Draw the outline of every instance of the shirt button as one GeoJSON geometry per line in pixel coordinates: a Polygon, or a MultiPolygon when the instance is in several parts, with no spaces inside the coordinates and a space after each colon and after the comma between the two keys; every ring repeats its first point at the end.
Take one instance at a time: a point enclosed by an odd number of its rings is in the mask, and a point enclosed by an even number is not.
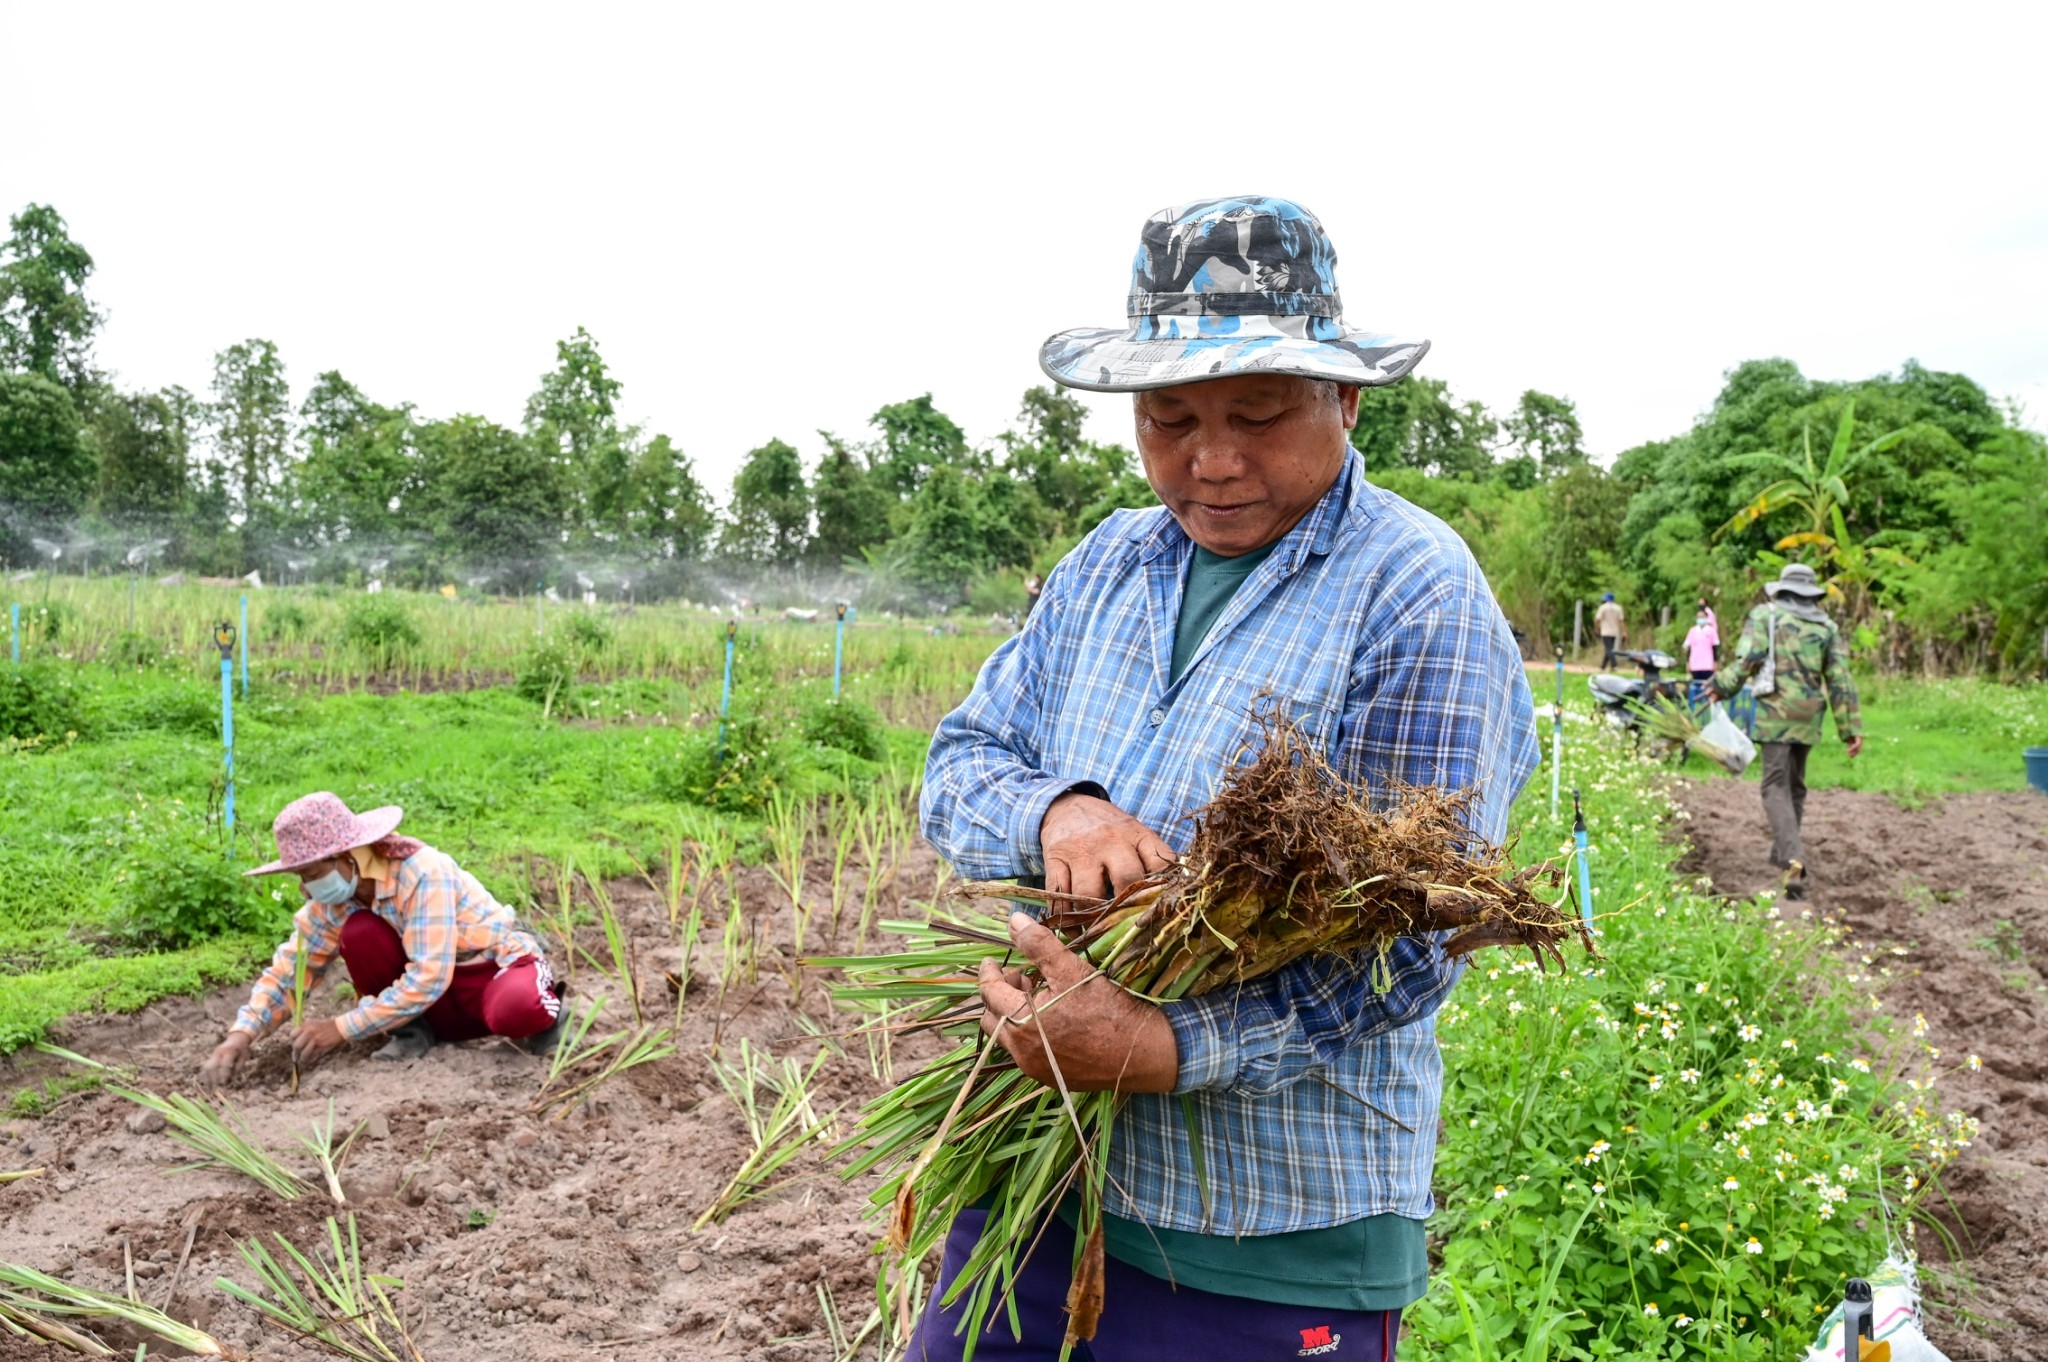
{"type": "Polygon", "coordinates": [[[1166,713],[1164,709],[1160,708],[1154,708],[1150,714],[1150,722],[1152,726],[1157,726],[1161,725],[1166,717],[1166,713]]]}

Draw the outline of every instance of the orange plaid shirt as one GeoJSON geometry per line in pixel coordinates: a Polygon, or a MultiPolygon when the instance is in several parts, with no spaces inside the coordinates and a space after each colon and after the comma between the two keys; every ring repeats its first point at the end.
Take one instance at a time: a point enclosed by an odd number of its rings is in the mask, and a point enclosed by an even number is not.
{"type": "Polygon", "coordinates": [[[392,862],[364,847],[351,850],[362,876],[377,885],[373,907],[366,910],[352,900],[336,906],[307,900],[294,916],[295,934],[281,945],[230,1029],[261,1038],[289,1016],[289,1001],[300,943],[307,952],[309,993],[322,979],[338,956],[342,925],[354,911],[371,911],[395,928],[403,943],[408,965],[399,979],[379,994],[363,998],[337,1021],[344,1038],[352,1040],[398,1027],[422,1014],[443,995],[457,965],[492,959],[501,969],[523,957],[542,957],[538,942],[475,878],[444,853],[428,846],[401,861],[392,862]]]}

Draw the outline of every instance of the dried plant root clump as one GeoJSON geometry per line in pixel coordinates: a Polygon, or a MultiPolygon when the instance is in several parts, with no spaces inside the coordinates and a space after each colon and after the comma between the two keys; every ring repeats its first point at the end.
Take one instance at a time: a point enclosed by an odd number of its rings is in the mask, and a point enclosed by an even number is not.
{"type": "MultiPolygon", "coordinates": [[[[1581,921],[1535,895],[1533,885],[1558,882],[1556,867],[1511,868],[1503,852],[1470,832],[1462,822],[1474,795],[1420,786],[1382,787],[1375,802],[1343,782],[1290,721],[1275,719],[1258,758],[1229,772],[1215,797],[1195,817],[1197,831],[1182,863],[1129,885],[1112,900],[1053,900],[1046,920],[1101,963],[1109,976],[1140,993],[1163,998],[1190,996],[1271,973],[1305,954],[1376,952],[1398,937],[1452,930],[1444,950],[1455,958],[1489,945],[1520,946],[1563,966],[1562,943],[1572,934],[1594,949],[1581,921]]],[[[1015,885],[970,886],[969,892],[1015,896],[1015,885]]]]}

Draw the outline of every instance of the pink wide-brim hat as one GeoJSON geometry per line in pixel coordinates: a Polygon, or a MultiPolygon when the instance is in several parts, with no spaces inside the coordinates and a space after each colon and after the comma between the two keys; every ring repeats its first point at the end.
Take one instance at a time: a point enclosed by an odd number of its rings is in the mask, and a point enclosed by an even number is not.
{"type": "Polygon", "coordinates": [[[385,806],[359,814],[353,813],[337,795],[323,791],[304,796],[288,804],[275,819],[273,827],[279,858],[243,873],[252,876],[289,872],[338,855],[354,847],[371,845],[392,834],[404,815],[399,806],[385,806]]]}

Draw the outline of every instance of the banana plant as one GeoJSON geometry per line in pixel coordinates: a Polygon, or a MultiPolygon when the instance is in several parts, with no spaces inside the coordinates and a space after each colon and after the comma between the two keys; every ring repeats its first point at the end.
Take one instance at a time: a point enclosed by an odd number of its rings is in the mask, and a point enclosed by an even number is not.
{"type": "Polygon", "coordinates": [[[1804,428],[1801,456],[1772,452],[1760,452],[1731,456],[1730,465],[1776,470],[1783,475],[1760,491],[1714,534],[1716,539],[1741,530],[1782,509],[1795,508],[1804,513],[1809,528],[1778,541],[1781,552],[1810,546],[1819,548],[1824,561],[1834,558],[1825,545],[1840,545],[1848,539],[1842,528],[1842,508],[1851,501],[1847,478],[1864,459],[1896,446],[1908,432],[1907,428],[1891,431],[1853,449],[1855,400],[1846,403],[1825,459],[1816,458],[1810,425],[1804,428]]]}

